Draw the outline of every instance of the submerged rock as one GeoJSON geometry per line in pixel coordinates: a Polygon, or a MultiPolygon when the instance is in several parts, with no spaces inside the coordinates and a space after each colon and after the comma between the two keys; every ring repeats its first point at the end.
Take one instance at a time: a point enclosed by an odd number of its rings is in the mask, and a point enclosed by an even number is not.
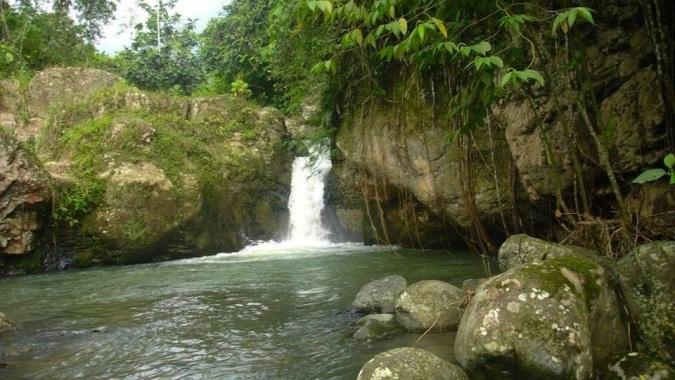
{"type": "Polygon", "coordinates": [[[666,361],[671,362],[675,359],[675,277],[673,273],[675,269],[675,242],[669,241],[647,243],[638,247],[619,261],[618,268],[621,285],[629,311],[636,324],[640,338],[644,343],[646,349],[652,351],[666,361]]]}
{"type": "Polygon", "coordinates": [[[373,314],[364,317],[357,321],[357,325],[361,326],[355,333],[353,337],[358,340],[367,340],[378,339],[393,335],[401,331],[401,329],[393,314],[373,314]]]}
{"type": "Polygon", "coordinates": [[[417,348],[407,347],[403,347],[384,352],[379,354],[364,364],[358,375],[357,380],[383,380],[387,379],[424,380],[468,380],[467,376],[461,368],[427,351],[417,348]]]}
{"type": "Polygon", "coordinates": [[[458,330],[455,346],[455,356],[464,369],[475,379],[590,379],[595,368],[604,368],[613,357],[627,348],[626,331],[621,321],[616,297],[612,289],[608,286],[606,273],[602,266],[583,256],[570,255],[515,267],[500,275],[492,278],[480,286],[466,309],[458,330]]]}
{"type": "Polygon", "coordinates": [[[401,294],[396,305],[396,317],[399,323],[407,330],[413,332],[423,332],[430,328],[434,331],[442,331],[456,328],[461,318],[460,305],[463,298],[463,293],[461,289],[441,281],[429,280],[419,282],[410,286],[401,294]]]}
{"type": "Polygon", "coordinates": [[[401,275],[392,275],[370,282],[361,288],[352,304],[353,308],[369,312],[373,312],[390,313],[394,311],[398,297],[406,290],[407,282],[401,275]]]}
{"type": "Polygon", "coordinates": [[[631,352],[608,365],[604,380],[641,380],[645,379],[654,380],[667,380],[675,378],[675,369],[671,366],[652,357],[647,355],[635,352],[631,352]]]}
{"type": "Polygon", "coordinates": [[[12,331],[17,329],[16,325],[4,314],[0,312],[0,334],[1,334],[8,331],[12,331]]]}
{"type": "Polygon", "coordinates": [[[506,271],[516,266],[529,263],[538,262],[542,262],[549,259],[577,254],[589,257],[595,260],[601,259],[596,252],[585,248],[575,246],[552,243],[547,241],[531,237],[524,234],[510,236],[500,247],[498,255],[499,267],[502,271],[506,271]]]}

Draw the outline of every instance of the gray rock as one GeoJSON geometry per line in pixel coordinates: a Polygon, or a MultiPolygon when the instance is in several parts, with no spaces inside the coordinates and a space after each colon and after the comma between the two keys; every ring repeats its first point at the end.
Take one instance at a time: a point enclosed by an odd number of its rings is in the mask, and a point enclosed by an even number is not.
{"type": "Polygon", "coordinates": [[[402,330],[396,320],[394,315],[390,314],[373,314],[361,318],[357,323],[360,327],[355,333],[353,337],[358,340],[366,340],[379,339],[396,334],[402,330]]]}
{"type": "Polygon", "coordinates": [[[12,331],[17,329],[16,325],[4,314],[0,312],[0,334],[4,333],[5,332],[12,331]]]}
{"type": "Polygon", "coordinates": [[[40,169],[39,164],[35,158],[20,146],[14,138],[0,131],[0,255],[25,255],[31,252],[35,247],[39,232],[42,226],[42,216],[49,211],[51,195],[48,177],[46,173],[40,169]]]}
{"type": "Polygon", "coordinates": [[[407,282],[401,275],[392,275],[370,282],[361,288],[352,304],[353,308],[364,311],[373,312],[392,313],[395,309],[397,298],[406,290],[407,282]]]}
{"type": "Polygon", "coordinates": [[[476,288],[481,284],[487,280],[483,278],[481,279],[467,279],[463,281],[462,286],[462,291],[466,293],[468,291],[475,291],[476,288]]]}
{"type": "Polygon", "coordinates": [[[429,280],[419,282],[410,286],[401,294],[396,305],[396,317],[399,323],[407,330],[413,332],[423,332],[430,328],[435,332],[457,328],[461,317],[460,310],[460,305],[463,298],[463,293],[461,289],[441,281],[429,280]]]}
{"type": "Polygon", "coordinates": [[[357,380],[383,380],[387,379],[416,380],[467,380],[469,379],[462,369],[456,365],[444,360],[430,352],[418,348],[405,347],[398,348],[378,354],[364,365],[358,375],[357,380]]]}
{"type": "Polygon", "coordinates": [[[672,362],[675,358],[675,275],[675,241],[660,241],[641,245],[620,260],[618,266],[621,287],[623,291],[630,314],[637,325],[638,332],[647,350],[651,350],[667,362],[672,362]]]}
{"type": "Polygon", "coordinates": [[[675,369],[671,366],[651,356],[635,352],[631,352],[621,357],[607,367],[607,371],[603,378],[606,380],[641,380],[645,379],[654,380],[667,380],[675,378],[675,369]]]}
{"type": "Polygon", "coordinates": [[[595,368],[604,368],[613,357],[627,348],[626,330],[621,320],[617,300],[613,290],[608,286],[606,273],[603,267],[584,256],[570,255],[515,267],[500,275],[492,278],[480,286],[466,309],[459,327],[455,344],[455,356],[462,367],[475,379],[590,379],[595,368]]]}
{"type": "Polygon", "coordinates": [[[506,271],[516,266],[528,263],[538,262],[542,262],[548,259],[576,254],[583,255],[597,260],[601,260],[598,254],[594,251],[584,248],[575,246],[552,243],[523,234],[510,236],[500,247],[498,255],[499,267],[501,271],[506,271]]]}

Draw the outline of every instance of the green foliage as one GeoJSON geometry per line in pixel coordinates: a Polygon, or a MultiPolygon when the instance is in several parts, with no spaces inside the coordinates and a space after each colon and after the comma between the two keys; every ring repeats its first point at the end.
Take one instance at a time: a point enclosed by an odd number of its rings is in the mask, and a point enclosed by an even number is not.
{"type": "Polygon", "coordinates": [[[537,72],[533,70],[529,69],[521,71],[510,69],[502,78],[500,83],[502,87],[509,85],[517,85],[521,83],[525,83],[533,80],[541,85],[545,84],[542,76],[537,72]]]}
{"type": "Polygon", "coordinates": [[[201,36],[201,56],[209,73],[220,84],[219,89],[222,94],[233,89],[229,86],[238,79],[250,84],[252,95],[265,101],[271,101],[274,96],[273,81],[270,76],[270,63],[268,57],[268,47],[270,40],[266,30],[268,15],[272,8],[274,2],[269,0],[259,1],[246,1],[236,0],[224,7],[224,16],[211,19],[206,29],[201,36]]]}
{"type": "Polygon", "coordinates": [[[554,20],[552,26],[552,34],[555,35],[559,29],[563,31],[566,35],[575,23],[578,18],[591,24],[595,24],[592,16],[591,9],[584,7],[575,7],[563,11],[559,13],[554,20]]]}
{"type": "Polygon", "coordinates": [[[667,175],[670,177],[670,184],[675,186],[675,155],[671,153],[666,155],[663,161],[666,168],[666,170],[659,168],[650,169],[643,172],[631,182],[638,184],[644,184],[644,183],[656,181],[667,175]]]}
{"type": "MultiPolygon", "coordinates": [[[[14,75],[21,72],[40,70],[50,66],[101,66],[105,60],[88,41],[96,35],[98,26],[109,17],[107,11],[100,13],[92,9],[88,15],[89,19],[81,18],[86,25],[79,25],[69,17],[67,13],[57,12],[47,12],[29,2],[16,6],[10,6],[0,0],[0,77],[14,75]]],[[[75,3],[83,5],[96,2],[92,2],[82,1],[75,3]]],[[[98,1],[99,6],[113,3],[98,1]]]]}
{"type": "Polygon", "coordinates": [[[94,208],[103,198],[105,187],[102,181],[99,181],[90,179],[86,180],[83,179],[70,186],[65,190],[59,193],[57,204],[54,215],[55,221],[66,223],[72,227],[78,224],[81,218],[91,212],[94,208]]]}
{"type": "Polygon", "coordinates": [[[114,59],[114,64],[117,70],[131,83],[143,89],[158,91],[168,91],[178,94],[190,94],[200,85],[204,78],[203,68],[198,54],[199,42],[195,29],[195,24],[192,19],[183,24],[180,14],[170,13],[175,5],[176,0],[163,1],[159,14],[161,25],[158,42],[157,25],[157,12],[153,6],[144,1],[138,2],[148,15],[147,21],[143,24],[136,25],[134,39],[131,47],[118,54],[114,59]]]}
{"type": "Polygon", "coordinates": [[[231,91],[233,95],[238,96],[247,97],[251,96],[252,93],[247,82],[240,78],[237,78],[231,85],[231,91]]]}

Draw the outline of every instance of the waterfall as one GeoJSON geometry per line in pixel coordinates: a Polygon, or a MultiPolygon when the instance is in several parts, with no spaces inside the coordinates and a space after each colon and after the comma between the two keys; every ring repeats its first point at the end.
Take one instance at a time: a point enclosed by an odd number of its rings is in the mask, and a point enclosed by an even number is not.
{"type": "Polygon", "coordinates": [[[292,172],[291,192],[288,205],[290,216],[290,224],[289,241],[295,244],[306,245],[327,244],[329,231],[322,225],[321,213],[324,207],[324,194],[325,180],[332,166],[328,149],[322,146],[315,146],[309,149],[309,157],[296,157],[293,163],[292,172]]]}

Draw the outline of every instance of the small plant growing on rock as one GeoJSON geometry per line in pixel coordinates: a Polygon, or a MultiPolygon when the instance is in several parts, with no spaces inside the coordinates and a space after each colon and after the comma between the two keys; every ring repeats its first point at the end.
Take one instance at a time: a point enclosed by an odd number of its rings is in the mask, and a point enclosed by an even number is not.
{"type": "Polygon", "coordinates": [[[239,77],[238,79],[231,83],[231,92],[236,96],[249,97],[252,93],[249,87],[249,84],[239,77]]]}
{"type": "Polygon", "coordinates": [[[670,184],[675,186],[675,155],[671,153],[666,155],[663,162],[667,169],[659,168],[650,169],[643,172],[631,182],[638,184],[643,184],[647,182],[651,182],[656,181],[667,175],[670,176],[670,184]]]}

